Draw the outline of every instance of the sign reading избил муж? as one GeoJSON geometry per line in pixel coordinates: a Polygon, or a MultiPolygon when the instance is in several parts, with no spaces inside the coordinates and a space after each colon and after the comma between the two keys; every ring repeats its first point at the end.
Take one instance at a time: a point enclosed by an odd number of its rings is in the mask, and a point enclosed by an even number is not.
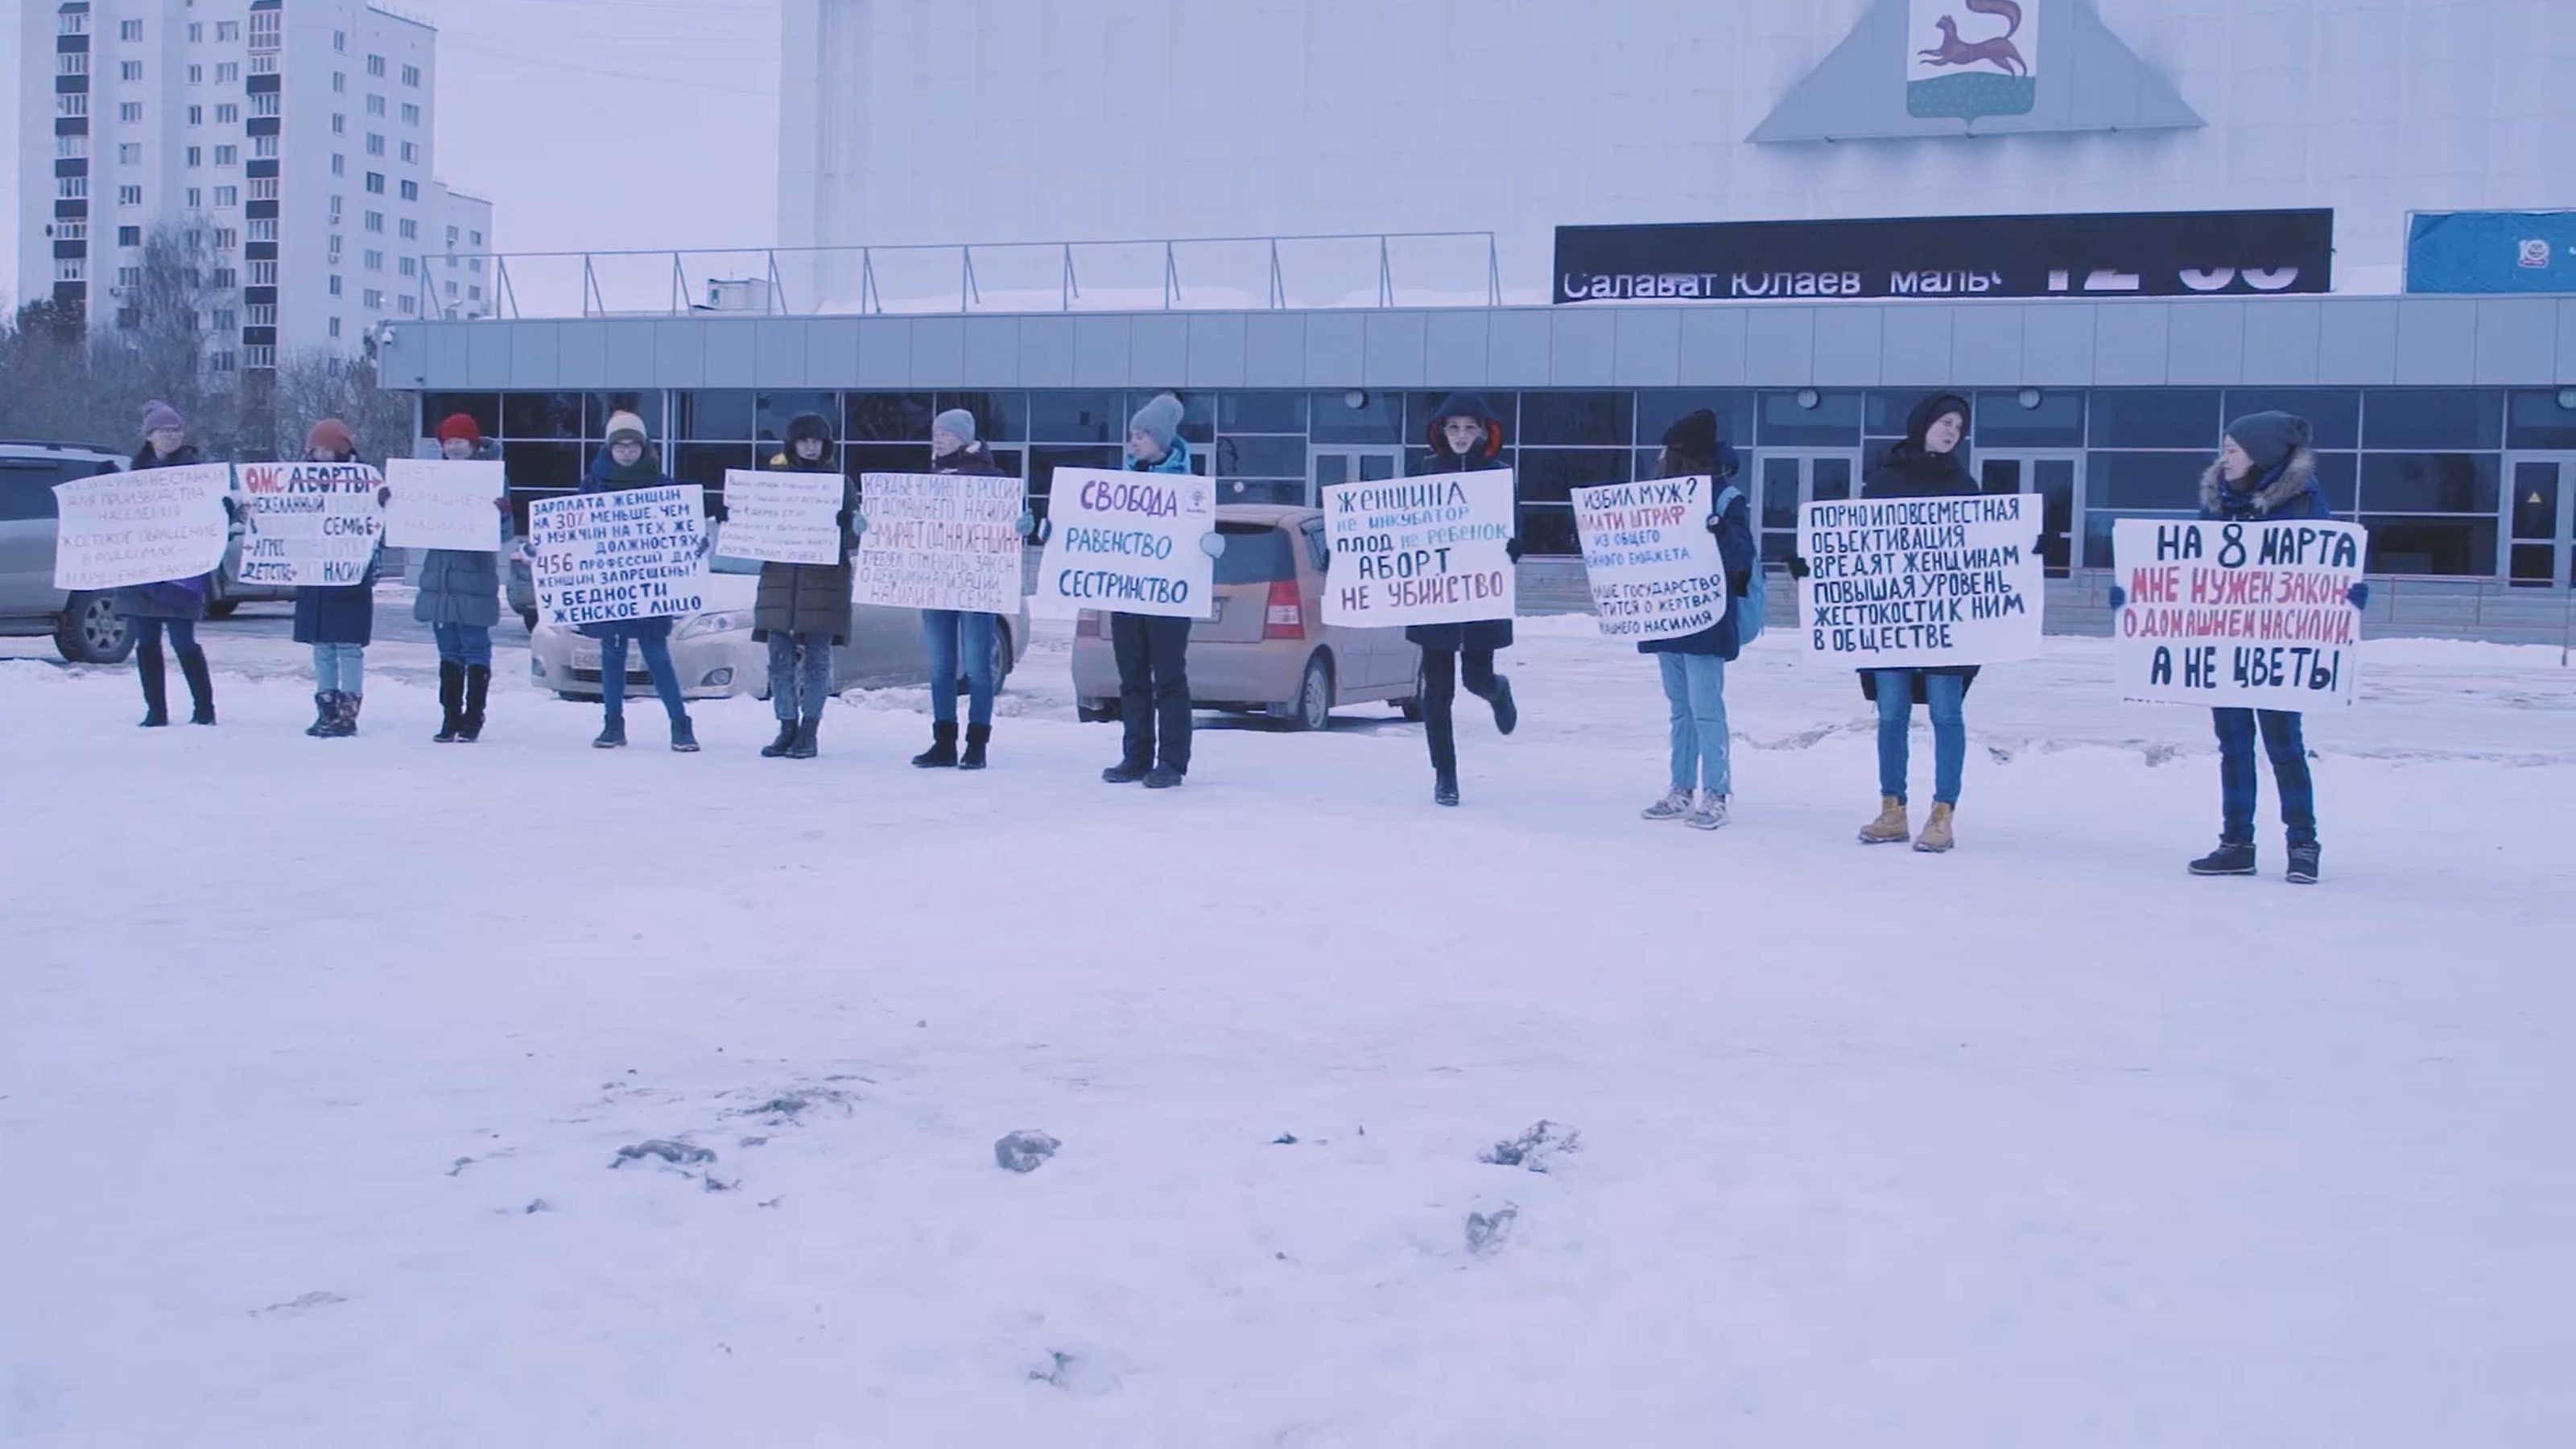
{"type": "Polygon", "coordinates": [[[2323,293],[2331,289],[2333,214],[2329,209],[1750,222],[1557,228],[1555,302],[1887,298],[2188,296],[2323,293]]]}

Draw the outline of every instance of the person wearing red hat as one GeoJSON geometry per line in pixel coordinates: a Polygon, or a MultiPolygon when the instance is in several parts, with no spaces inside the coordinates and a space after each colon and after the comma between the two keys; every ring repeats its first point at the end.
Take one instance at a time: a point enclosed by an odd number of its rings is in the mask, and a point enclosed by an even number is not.
{"type": "MultiPolygon", "coordinates": [[[[430,626],[438,652],[442,729],[432,738],[441,743],[477,741],[484,723],[492,668],[491,630],[500,619],[500,552],[426,549],[420,562],[414,619],[430,626]]],[[[459,411],[440,422],[435,433],[443,459],[450,461],[492,461],[501,456],[470,415],[459,411]]],[[[507,550],[510,509],[505,493],[495,497],[499,549],[507,550]]]]}

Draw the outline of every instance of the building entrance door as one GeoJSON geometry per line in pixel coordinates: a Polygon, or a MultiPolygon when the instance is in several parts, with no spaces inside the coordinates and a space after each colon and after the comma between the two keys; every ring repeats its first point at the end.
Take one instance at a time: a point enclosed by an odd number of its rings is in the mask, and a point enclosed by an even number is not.
{"type": "Polygon", "coordinates": [[[2082,452],[2070,450],[1977,453],[1976,470],[1982,491],[1988,494],[2025,493],[2039,495],[2043,525],[2040,532],[2043,560],[2048,577],[2067,577],[2074,560],[2074,528],[2081,506],[2082,452]]]}
{"type": "Polygon", "coordinates": [[[1830,451],[1763,451],[1756,455],[1752,473],[1758,485],[1755,520],[1765,564],[1783,563],[1795,554],[1804,503],[1847,500],[1858,495],[1859,455],[1855,450],[1830,451]]]}
{"type": "Polygon", "coordinates": [[[1352,482],[1387,481],[1404,475],[1404,450],[1396,446],[1361,446],[1323,445],[1310,447],[1310,486],[1308,506],[1319,506],[1321,488],[1352,482]]]}
{"type": "Polygon", "coordinates": [[[2576,453],[2510,455],[2506,472],[2511,490],[2506,513],[2508,577],[2513,585],[2525,587],[2576,587],[2576,453]]]}

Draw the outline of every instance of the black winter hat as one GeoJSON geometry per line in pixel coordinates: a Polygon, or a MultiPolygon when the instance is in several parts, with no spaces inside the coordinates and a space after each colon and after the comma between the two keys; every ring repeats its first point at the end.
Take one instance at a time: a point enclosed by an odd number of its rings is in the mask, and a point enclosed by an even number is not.
{"type": "Polygon", "coordinates": [[[784,441],[790,444],[809,439],[820,441],[828,447],[834,444],[835,440],[829,420],[818,414],[809,412],[796,415],[787,425],[784,441]]]}
{"type": "Polygon", "coordinates": [[[1964,426],[1972,420],[1973,412],[1968,400],[1955,393],[1944,392],[1931,395],[1916,405],[1908,417],[1905,443],[1915,451],[1924,450],[1929,430],[1943,415],[1956,413],[1964,426]]]}
{"type": "Polygon", "coordinates": [[[1717,418],[1713,411],[1703,408],[1686,414],[1672,424],[1662,436],[1661,443],[1665,449],[1704,462],[1714,462],[1718,445],[1717,418]]]}

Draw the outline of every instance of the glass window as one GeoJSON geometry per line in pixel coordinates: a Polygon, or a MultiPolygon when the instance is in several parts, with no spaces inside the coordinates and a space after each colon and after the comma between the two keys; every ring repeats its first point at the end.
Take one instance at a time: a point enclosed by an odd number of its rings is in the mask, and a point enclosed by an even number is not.
{"type": "Polygon", "coordinates": [[[423,393],[420,407],[421,424],[425,435],[434,436],[437,428],[444,419],[461,412],[471,417],[485,438],[497,438],[504,435],[501,428],[501,397],[497,394],[473,393],[423,393]]]}
{"type": "Polygon", "coordinates": [[[722,490],[727,470],[756,468],[759,463],[756,448],[748,444],[681,443],[673,451],[668,463],[671,476],[680,482],[695,483],[712,490],[722,490]]]}
{"type": "Polygon", "coordinates": [[[845,476],[857,479],[868,473],[892,473],[915,474],[928,472],[933,458],[926,440],[919,443],[867,443],[843,445],[841,459],[845,476]]]}
{"type": "Polygon", "coordinates": [[[2088,503],[2092,509],[2123,510],[2185,510],[2196,514],[2199,506],[2199,484],[2212,457],[2202,453],[2168,452],[2093,452],[2088,456],[2088,503]]]}
{"type": "Polygon", "coordinates": [[[1061,467],[1116,469],[1122,465],[1124,448],[1114,446],[1092,447],[1056,447],[1034,446],[1029,450],[1030,466],[1028,487],[1033,510],[1042,516],[1045,512],[1044,501],[1048,495],[1055,470],[1061,467]]]}
{"type": "Polygon", "coordinates": [[[1902,439],[1912,410],[1934,394],[1926,389],[1874,391],[1866,395],[1863,421],[1865,436],[1872,439],[1902,439]]]}
{"type": "Polygon", "coordinates": [[[2036,406],[2026,406],[2022,392],[1982,392],[1975,395],[1975,443],[1988,448],[2080,447],[2085,439],[2085,394],[2066,390],[2034,390],[2036,406]]]}
{"type": "Polygon", "coordinates": [[[581,434],[583,399],[579,393],[509,393],[501,399],[502,426],[497,435],[507,438],[538,439],[578,438],[581,434]]]}
{"type": "Polygon", "coordinates": [[[2555,460],[2521,462],[2516,465],[2511,483],[2512,495],[2510,503],[2512,537],[2517,540],[2546,541],[2556,538],[2560,465],[2555,460]]]}
{"type": "Polygon", "coordinates": [[[2222,395],[2218,390],[2178,389],[2111,389],[2092,392],[2090,437],[2093,446],[2119,448],[2185,448],[2215,453],[2223,436],[2222,395]]]}
{"type": "Polygon", "coordinates": [[[1286,531],[1271,525],[1246,523],[1220,523],[1218,530],[1227,542],[1226,552],[1214,561],[1214,582],[1218,585],[1264,583],[1293,580],[1297,577],[1292,538],[1286,531]]]}
{"type": "Polygon", "coordinates": [[[1264,433],[1305,435],[1308,427],[1308,398],[1306,394],[1293,392],[1236,392],[1220,395],[1218,416],[1220,433],[1264,433]]]}
{"type": "Polygon", "coordinates": [[[1391,444],[1403,441],[1406,400],[1403,394],[1388,392],[1317,392],[1311,395],[1310,414],[1312,439],[1318,443],[1391,444]]]}
{"type": "Polygon", "coordinates": [[[1540,391],[1521,394],[1521,432],[1512,440],[1522,445],[1628,447],[1634,437],[1634,395],[1626,392],[1564,392],[1540,391]]]}
{"type": "Polygon", "coordinates": [[[843,439],[852,442],[916,442],[927,444],[936,410],[932,394],[898,393],[849,393],[843,398],[843,439]]]}
{"type": "Polygon", "coordinates": [[[1754,435],[1755,397],[1751,392],[1701,389],[1655,389],[1636,393],[1636,443],[1641,449],[1659,450],[1664,432],[1676,421],[1690,411],[1705,408],[1716,414],[1719,440],[1749,449],[1754,435]]]}
{"type": "Polygon", "coordinates": [[[2358,458],[2354,453],[2316,453],[2318,483],[2330,510],[2339,517],[2349,520],[2357,510],[2357,490],[2358,458]]]}
{"type": "Polygon", "coordinates": [[[1570,503],[1571,488],[1631,481],[1632,449],[1556,449],[1523,447],[1517,452],[1517,496],[1521,502],[1570,503]]]}
{"type": "Polygon", "coordinates": [[[762,441],[775,443],[783,441],[788,424],[797,416],[810,413],[823,418],[828,426],[833,426],[837,438],[837,426],[833,422],[839,412],[836,394],[820,391],[792,391],[755,394],[754,423],[750,436],[762,441]]]}
{"type": "Polygon", "coordinates": [[[2363,455],[2360,506],[2373,513],[2483,513],[2491,519],[2499,507],[2499,456],[2492,454],[2446,453],[2375,453],[2363,455]]]}
{"type": "Polygon", "coordinates": [[[723,392],[683,392],[680,396],[680,435],[684,438],[719,438],[723,441],[741,441],[752,436],[752,409],[758,394],[725,388],[723,392]]]}
{"type": "Polygon", "coordinates": [[[2372,449],[2432,450],[2437,449],[2490,449],[2500,446],[2502,394],[2491,390],[2414,388],[2371,390],[2364,395],[2364,447],[2372,449]]]}
{"type": "MultiPolygon", "coordinates": [[[[1123,443],[1129,414],[1123,406],[1123,394],[1115,392],[1041,391],[1029,395],[1028,437],[1035,442],[1123,443]]],[[[927,419],[921,436],[927,437],[927,419]]]]}
{"type": "Polygon", "coordinates": [[[1578,557],[1582,553],[1572,507],[1546,504],[1526,504],[1519,508],[1519,540],[1526,555],[1534,557],[1578,557]]]}
{"type": "Polygon", "coordinates": [[[654,392],[589,393],[585,398],[586,437],[594,439],[604,438],[608,421],[618,412],[632,413],[646,427],[648,438],[657,441],[661,438],[664,425],[664,393],[654,392]]]}
{"type": "Polygon", "coordinates": [[[1756,441],[1766,448],[1796,445],[1849,446],[1859,443],[1865,398],[1858,392],[1769,392],[1758,395],[1759,432],[1756,441]],[[1808,408],[1801,399],[1814,396],[1816,405],[1808,408]]]}
{"type": "Polygon", "coordinates": [[[2374,574],[2456,576],[2493,576],[2496,572],[2496,525],[2492,517],[2446,519],[2421,517],[2365,515],[2359,521],[2370,530],[2367,571],[2374,574]]]}
{"type": "Polygon", "coordinates": [[[2315,445],[2321,449],[2350,449],[2360,446],[2361,394],[2354,389],[2240,389],[2226,391],[2224,412],[2228,421],[2259,412],[2275,411],[2289,413],[2308,420],[2314,433],[2315,445]]]}
{"type": "Polygon", "coordinates": [[[2576,410],[2560,406],[2561,391],[2517,392],[2509,396],[2506,446],[2516,449],[2553,450],[2576,450],[2576,410]]]}
{"type": "Polygon", "coordinates": [[[2084,568],[2107,569],[2113,566],[2113,531],[2115,522],[2121,518],[2189,519],[2197,516],[2197,510],[2146,510],[2138,509],[2113,511],[2098,507],[2088,508],[2084,516],[2084,568]]]}
{"type": "MultiPolygon", "coordinates": [[[[545,488],[566,489],[577,487],[582,477],[582,461],[579,445],[569,442],[508,442],[502,448],[506,476],[514,494],[521,488],[545,488]]],[[[523,533],[526,527],[525,509],[518,509],[518,526],[523,533]]]]}
{"type": "Polygon", "coordinates": [[[935,404],[938,411],[962,408],[974,416],[979,438],[987,442],[1022,442],[1028,438],[1028,394],[1013,392],[944,393],[936,395],[935,404]]]}
{"type": "Polygon", "coordinates": [[[1225,436],[1215,444],[1215,476],[1222,478],[1305,478],[1307,471],[1307,442],[1303,436],[1225,436]]]}

